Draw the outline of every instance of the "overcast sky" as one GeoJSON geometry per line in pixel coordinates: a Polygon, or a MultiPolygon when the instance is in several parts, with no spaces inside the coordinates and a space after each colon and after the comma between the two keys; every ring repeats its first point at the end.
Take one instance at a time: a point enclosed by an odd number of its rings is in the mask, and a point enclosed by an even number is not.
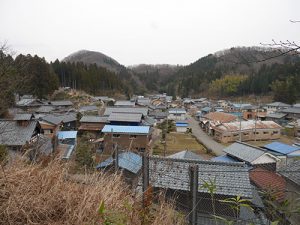
{"type": "Polygon", "coordinates": [[[154,64],[166,63],[171,64],[190,64],[201,57],[214,52],[235,46],[249,46],[258,45],[262,42],[269,43],[274,39],[300,41],[300,23],[292,23],[288,20],[300,20],[300,0],[183,0],[179,1],[169,0],[84,0],[0,0],[0,42],[6,41],[17,53],[28,54],[37,54],[44,57],[49,61],[62,58],[80,49],[99,51],[115,59],[123,65],[131,65],[143,63],[154,64]]]}

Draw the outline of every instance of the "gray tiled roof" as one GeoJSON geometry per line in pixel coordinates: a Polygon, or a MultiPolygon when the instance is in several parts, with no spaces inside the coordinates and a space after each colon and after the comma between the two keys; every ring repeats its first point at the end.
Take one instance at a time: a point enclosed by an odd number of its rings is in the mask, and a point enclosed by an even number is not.
{"type": "Polygon", "coordinates": [[[299,160],[291,163],[286,166],[281,168],[279,171],[279,173],[288,179],[292,181],[298,185],[300,186],[300,160],[299,160]]]}
{"type": "Polygon", "coordinates": [[[64,114],[56,116],[60,118],[61,120],[62,118],[63,123],[65,123],[72,122],[77,120],[76,115],[75,113],[71,113],[69,114],[64,114]]]}
{"type": "Polygon", "coordinates": [[[182,151],[179,152],[168,156],[168,158],[181,159],[185,159],[198,160],[202,160],[202,158],[198,155],[190,151],[186,150],[182,151]]]}
{"type": "Polygon", "coordinates": [[[265,152],[264,150],[254,146],[251,146],[247,144],[239,142],[236,142],[232,144],[224,149],[223,150],[224,152],[241,160],[249,163],[253,162],[255,160],[264,154],[265,154],[265,152]]]}
{"type": "Polygon", "coordinates": [[[34,118],[33,114],[25,113],[19,113],[21,114],[16,114],[14,118],[15,121],[20,121],[25,120],[27,121],[32,119],[33,118],[34,118]]]}
{"type": "Polygon", "coordinates": [[[83,116],[80,121],[80,122],[89,123],[103,123],[107,122],[107,118],[109,117],[94,116],[83,116]]]}
{"type": "Polygon", "coordinates": [[[92,111],[98,111],[98,107],[94,105],[89,105],[91,106],[84,106],[80,107],[79,112],[92,111]]]}
{"type": "Polygon", "coordinates": [[[150,184],[154,187],[178,190],[189,191],[189,166],[195,164],[199,166],[198,180],[199,186],[198,192],[209,193],[207,189],[203,188],[204,181],[215,180],[216,188],[215,194],[229,195],[234,196],[239,196],[248,198],[252,198],[252,193],[247,166],[243,163],[232,163],[216,162],[200,160],[187,160],[167,158],[157,157],[150,157],[149,162],[149,170],[150,184]]]}
{"type": "Polygon", "coordinates": [[[115,121],[124,122],[122,121],[127,122],[140,122],[142,118],[142,114],[140,113],[119,113],[113,112],[109,115],[108,120],[109,121],[115,121]]]}
{"type": "Polygon", "coordinates": [[[284,117],[288,114],[280,113],[269,113],[265,116],[268,118],[272,118],[279,119],[284,117]]]}
{"type": "Polygon", "coordinates": [[[265,105],[267,106],[278,107],[289,107],[290,105],[285,103],[279,102],[275,102],[271,103],[265,105]]]}
{"type": "Polygon", "coordinates": [[[112,112],[127,113],[142,113],[144,117],[145,116],[148,114],[148,108],[144,107],[108,107],[105,109],[104,116],[109,116],[112,112]]]}
{"type": "Polygon", "coordinates": [[[13,146],[20,146],[25,145],[26,141],[30,141],[31,138],[37,125],[37,121],[29,121],[29,124],[26,126],[19,126],[16,121],[0,121],[0,144],[4,145],[13,146]]]}

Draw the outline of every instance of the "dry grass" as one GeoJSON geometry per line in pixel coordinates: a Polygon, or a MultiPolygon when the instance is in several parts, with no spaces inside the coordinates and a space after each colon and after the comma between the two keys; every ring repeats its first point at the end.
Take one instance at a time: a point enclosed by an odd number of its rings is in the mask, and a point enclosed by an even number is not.
{"type": "MultiPolygon", "coordinates": [[[[195,137],[190,134],[182,133],[177,133],[173,132],[175,133],[168,133],[167,136],[167,155],[173,154],[184,150],[188,150],[192,151],[197,154],[199,154],[205,158],[205,159],[209,159],[211,156],[209,156],[206,152],[205,148],[199,143],[198,142],[195,137]]],[[[153,154],[162,155],[164,150],[164,145],[159,141],[161,140],[157,140],[157,142],[153,149],[153,154]]]]}
{"type": "MultiPolygon", "coordinates": [[[[120,175],[108,175],[98,173],[86,175],[68,175],[67,164],[63,164],[58,161],[53,161],[46,166],[40,165],[27,165],[20,161],[13,163],[13,166],[8,166],[0,172],[0,224],[70,224],[74,225],[79,224],[104,224],[104,220],[111,221],[111,224],[141,224],[145,214],[141,207],[140,197],[132,192],[122,181],[120,175]],[[106,208],[103,216],[98,212],[99,206],[103,200],[106,208]]],[[[147,218],[150,218],[147,224],[161,224],[161,220],[166,224],[183,224],[182,218],[178,217],[171,205],[162,201],[160,204],[152,204],[151,210],[147,210],[147,218]]]]}

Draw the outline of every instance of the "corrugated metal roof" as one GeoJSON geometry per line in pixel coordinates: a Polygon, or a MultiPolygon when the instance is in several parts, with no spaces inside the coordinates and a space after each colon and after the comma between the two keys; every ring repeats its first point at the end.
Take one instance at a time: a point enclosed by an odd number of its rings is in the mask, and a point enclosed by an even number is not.
{"type": "Polygon", "coordinates": [[[238,196],[248,198],[252,198],[252,193],[247,166],[243,163],[234,163],[216,162],[200,160],[188,160],[157,157],[149,157],[149,174],[150,182],[153,187],[178,190],[188,191],[190,190],[189,183],[190,183],[189,176],[189,167],[194,164],[199,165],[198,179],[199,187],[198,192],[205,193],[209,193],[209,189],[203,188],[204,181],[215,180],[216,188],[215,194],[238,196]],[[231,188],[233,183],[236,188],[231,188]]]}
{"type": "Polygon", "coordinates": [[[265,105],[267,106],[276,107],[289,107],[290,105],[285,103],[279,102],[275,102],[271,103],[265,105]]]}
{"type": "Polygon", "coordinates": [[[181,151],[177,153],[167,156],[167,158],[182,159],[200,160],[204,159],[203,158],[199,156],[199,155],[192,152],[193,151],[183,150],[185,151],[181,151]]]}
{"type": "Polygon", "coordinates": [[[144,117],[145,116],[148,114],[148,108],[142,107],[108,107],[105,109],[104,116],[109,116],[112,112],[121,113],[142,113],[144,117]]]}
{"type": "Polygon", "coordinates": [[[284,154],[288,154],[298,150],[300,150],[300,147],[291,146],[280,142],[273,142],[271,143],[264,146],[264,147],[272,151],[278,152],[284,154]]]}
{"type": "Polygon", "coordinates": [[[98,111],[98,107],[94,105],[89,105],[91,106],[84,106],[80,107],[79,112],[92,111],[98,111]]]}
{"type": "Polygon", "coordinates": [[[183,108],[172,108],[167,111],[171,114],[186,114],[186,110],[183,108]]]}
{"type": "Polygon", "coordinates": [[[118,100],[120,101],[116,101],[114,105],[117,106],[135,106],[135,102],[131,101],[124,101],[118,100]]]}
{"type": "Polygon", "coordinates": [[[36,111],[36,112],[41,113],[48,113],[55,110],[56,109],[52,106],[40,106],[36,111]]]}
{"type": "Polygon", "coordinates": [[[270,113],[266,114],[267,119],[268,118],[272,118],[279,119],[284,117],[288,114],[280,113],[270,113]]]}
{"type": "Polygon", "coordinates": [[[141,122],[142,116],[142,114],[140,113],[118,113],[114,112],[110,114],[108,118],[108,121],[112,121],[127,122],[141,122]]]}
{"type": "Polygon", "coordinates": [[[103,123],[107,122],[107,118],[109,117],[93,116],[83,116],[80,120],[81,123],[103,123]]]}
{"type": "Polygon", "coordinates": [[[232,144],[224,149],[223,150],[224,152],[241,160],[249,163],[253,162],[255,160],[264,154],[265,154],[265,152],[264,150],[254,146],[251,146],[247,144],[239,142],[236,142],[232,144]]]}
{"type": "Polygon", "coordinates": [[[278,124],[272,121],[259,121],[250,120],[246,121],[241,121],[241,123],[238,121],[236,122],[224,123],[220,125],[214,127],[216,130],[232,132],[240,130],[240,125],[241,125],[241,129],[243,131],[247,130],[262,129],[281,129],[282,127],[278,124]]]}
{"type": "Polygon", "coordinates": [[[175,126],[178,127],[188,127],[188,124],[186,123],[176,123],[175,126]]]}
{"type": "Polygon", "coordinates": [[[149,126],[128,126],[110,125],[105,125],[103,129],[102,130],[103,133],[120,133],[137,134],[149,134],[150,128],[149,126]]]}
{"type": "Polygon", "coordinates": [[[239,161],[227,155],[221,155],[223,156],[218,156],[211,159],[212,161],[225,162],[239,162],[239,161]]]}
{"type": "Polygon", "coordinates": [[[57,137],[58,135],[58,139],[76,139],[77,135],[77,131],[59,131],[57,137]]]}
{"type": "Polygon", "coordinates": [[[286,113],[296,114],[300,114],[300,108],[291,107],[293,108],[289,108],[280,110],[281,112],[286,113]]]}
{"type": "Polygon", "coordinates": [[[71,101],[67,100],[63,101],[51,101],[50,104],[54,106],[72,106],[73,104],[71,101]]]}
{"type": "MultiPolygon", "coordinates": [[[[137,174],[140,170],[142,166],[142,157],[132,152],[126,152],[118,154],[118,166],[131,172],[137,174]]],[[[114,160],[112,157],[109,157],[109,158],[102,162],[96,166],[97,169],[104,168],[113,164],[114,160]]]]}
{"type": "Polygon", "coordinates": [[[218,112],[211,112],[207,114],[203,116],[203,117],[208,119],[212,121],[224,123],[229,122],[235,121],[237,118],[236,116],[228,113],[218,112]]]}

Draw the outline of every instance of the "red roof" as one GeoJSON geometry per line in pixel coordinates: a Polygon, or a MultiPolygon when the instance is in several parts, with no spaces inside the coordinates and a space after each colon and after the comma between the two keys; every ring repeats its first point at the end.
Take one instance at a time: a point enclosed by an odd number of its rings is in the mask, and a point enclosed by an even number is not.
{"type": "Polygon", "coordinates": [[[250,171],[250,180],[254,183],[260,188],[266,191],[271,191],[274,195],[278,201],[280,201],[284,200],[285,195],[286,183],[285,179],[274,171],[269,171],[265,169],[260,168],[256,168],[250,171]]]}

